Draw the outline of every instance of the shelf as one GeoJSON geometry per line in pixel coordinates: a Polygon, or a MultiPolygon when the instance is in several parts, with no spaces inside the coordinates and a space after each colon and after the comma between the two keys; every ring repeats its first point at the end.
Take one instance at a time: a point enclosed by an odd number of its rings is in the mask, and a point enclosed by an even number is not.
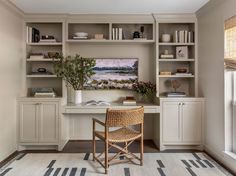
{"type": "Polygon", "coordinates": [[[115,44],[117,43],[120,44],[118,43],[123,44],[127,43],[136,44],[151,44],[156,42],[153,40],[76,40],[70,39],[66,41],[69,43],[102,43],[115,44]]]}
{"type": "Polygon", "coordinates": [[[159,75],[160,78],[193,78],[196,76],[192,75],[187,75],[189,76],[183,75],[159,75]]]}
{"type": "Polygon", "coordinates": [[[29,62],[48,62],[59,61],[59,59],[31,59],[27,58],[26,61],[29,62]]]}
{"type": "Polygon", "coordinates": [[[193,46],[196,44],[194,43],[159,43],[160,46],[193,46]]]}
{"type": "Polygon", "coordinates": [[[28,75],[25,77],[30,78],[57,78],[57,76],[55,75],[28,75]]]}
{"type": "Polygon", "coordinates": [[[57,42],[55,43],[27,43],[27,45],[32,46],[60,46],[63,44],[61,42],[57,42]]]}
{"type": "Polygon", "coordinates": [[[193,62],[196,60],[194,59],[158,59],[159,62],[193,62]]]}

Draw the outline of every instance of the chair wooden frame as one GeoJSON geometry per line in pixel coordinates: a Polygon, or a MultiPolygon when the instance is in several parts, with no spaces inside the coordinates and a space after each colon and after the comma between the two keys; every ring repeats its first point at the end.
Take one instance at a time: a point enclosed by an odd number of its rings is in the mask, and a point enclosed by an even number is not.
{"type": "Polygon", "coordinates": [[[108,167],[113,164],[121,163],[126,162],[131,162],[136,164],[133,159],[140,161],[140,165],[143,166],[143,127],[144,107],[132,109],[117,110],[107,109],[106,116],[106,121],[105,123],[93,118],[93,161],[97,161],[105,170],[106,175],[108,172],[108,167]],[[129,151],[128,148],[136,139],[140,139],[140,155],[139,157],[129,151]],[[101,153],[96,156],[96,137],[105,142],[105,151],[101,153]],[[109,158],[108,155],[110,148],[114,148],[120,151],[113,156],[109,158]],[[96,130],[96,123],[104,127],[104,131],[100,132],[96,130]],[[126,160],[119,160],[113,161],[119,157],[122,156],[126,157],[126,160]],[[113,131],[108,131],[113,127],[120,127],[120,129],[113,131]],[[134,130],[129,127],[134,126],[139,126],[139,130],[134,130]],[[125,144],[123,148],[116,144],[119,143],[123,143],[125,144]],[[102,155],[106,156],[102,159],[104,160],[100,159],[102,155]]]}

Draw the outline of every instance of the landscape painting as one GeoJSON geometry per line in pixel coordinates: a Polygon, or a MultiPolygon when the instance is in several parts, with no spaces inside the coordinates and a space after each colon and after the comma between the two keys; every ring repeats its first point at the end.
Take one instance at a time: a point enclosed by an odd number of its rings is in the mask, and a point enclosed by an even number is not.
{"type": "Polygon", "coordinates": [[[136,58],[97,58],[96,60],[96,64],[93,70],[95,73],[91,78],[86,87],[89,89],[132,89],[132,85],[138,80],[138,59],[136,58]]]}

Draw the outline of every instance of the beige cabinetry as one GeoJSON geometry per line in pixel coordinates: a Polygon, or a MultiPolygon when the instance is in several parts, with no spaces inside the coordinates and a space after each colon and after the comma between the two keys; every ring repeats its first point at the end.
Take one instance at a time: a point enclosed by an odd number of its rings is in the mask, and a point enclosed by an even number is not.
{"type": "Polygon", "coordinates": [[[161,106],[161,129],[160,133],[161,143],[161,147],[171,145],[202,145],[203,128],[204,108],[204,99],[200,98],[161,98],[160,102],[161,106]]]}
{"type": "Polygon", "coordinates": [[[19,142],[22,143],[32,143],[41,144],[58,143],[59,135],[59,102],[57,101],[37,101],[23,100],[25,101],[20,101],[18,102],[19,114],[19,142]]]}

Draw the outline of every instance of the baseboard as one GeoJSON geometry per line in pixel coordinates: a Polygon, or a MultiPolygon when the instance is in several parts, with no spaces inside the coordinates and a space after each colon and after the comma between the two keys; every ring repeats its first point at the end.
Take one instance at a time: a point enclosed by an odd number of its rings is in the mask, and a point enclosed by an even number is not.
{"type": "Polygon", "coordinates": [[[10,161],[18,155],[19,153],[20,152],[16,151],[14,152],[7,157],[7,158],[1,161],[0,162],[0,168],[1,168],[10,161]]]}
{"type": "Polygon", "coordinates": [[[231,162],[235,162],[236,164],[236,160],[231,159],[227,156],[226,155],[223,151],[218,151],[212,147],[211,147],[207,145],[205,145],[204,148],[204,152],[212,158],[223,167],[234,175],[236,175],[236,170],[235,165],[231,162]],[[231,165],[232,163],[232,167],[231,165]]]}

